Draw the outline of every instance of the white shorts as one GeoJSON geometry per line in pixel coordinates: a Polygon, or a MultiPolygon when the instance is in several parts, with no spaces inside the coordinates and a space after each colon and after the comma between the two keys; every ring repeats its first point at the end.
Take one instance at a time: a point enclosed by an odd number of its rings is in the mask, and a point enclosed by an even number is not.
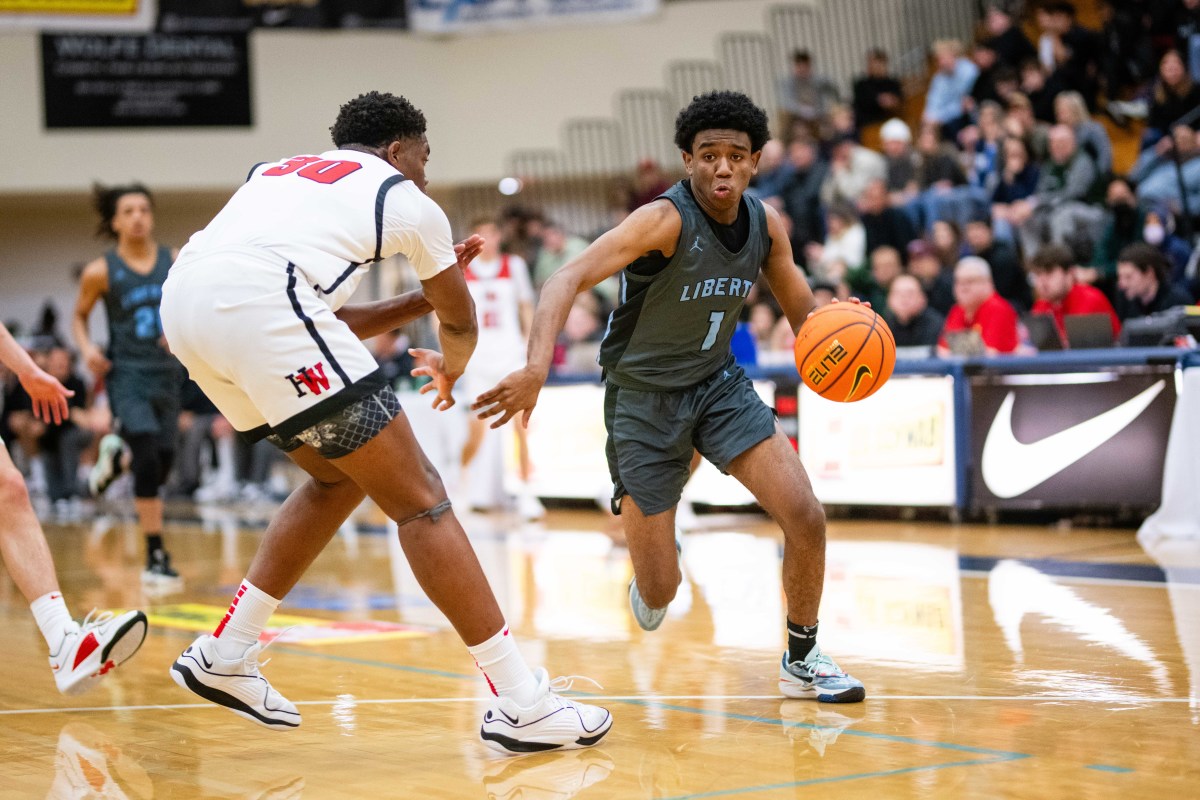
{"type": "Polygon", "coordinates": [[[300,270],[266,251],[240,248],[199,256],[173,266],[163,288],[161,311],[163,330],[170,347],[199,386],[236,430],[255,440],[273,433],[287,439],[384,386],[385,382],[371,353],[316,294],[300,270]]]}

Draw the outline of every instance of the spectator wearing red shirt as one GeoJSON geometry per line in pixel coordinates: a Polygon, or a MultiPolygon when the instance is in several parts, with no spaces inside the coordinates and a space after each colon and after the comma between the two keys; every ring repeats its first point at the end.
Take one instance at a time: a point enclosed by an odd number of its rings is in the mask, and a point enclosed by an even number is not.
{"type": "Polygon", "coordinates": [[[1121,325],[1115,310],[1103,292],[1090,285],[1076,282],[1073,271],[1074,259],[1071,250],[1063,245],[1050,244],[1041,247],[1031,262],[1029,268],[1037,298],[1032,307],[1032,313],[1052,313],[1060,338],[1066,342],[1064,316],[1074,314],[1105,313],[1111,320],[1114,340],[1118,337],[1121,325]]]}
{"type": "Polygon", "coordinates": [[[946,336],[952,333],[977,330],[988,355],[1009,354],[1015,351],[1018,345],[1017,314],[1013,307],[996,292],[988,263],[977,256],[968,256],[958,261],[954,274],[954,292],[956,303],[950,310],[938,344],[938,354],[943,357],[951,354],[946,336]]]}

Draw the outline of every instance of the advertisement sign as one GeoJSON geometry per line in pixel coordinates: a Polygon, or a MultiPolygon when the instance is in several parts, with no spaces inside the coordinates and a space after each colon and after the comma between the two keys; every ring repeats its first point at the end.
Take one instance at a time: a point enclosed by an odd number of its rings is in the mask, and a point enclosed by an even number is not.
{"type": "Polygon", "coordinates": [[[418,33],[440,34],[469,33],[516,29],[549,25],[586,25],[616,22],[648,16],[659,10],[660,0],[410,0],[409,15],[411,28],[418,33]]]}
{"type": "Polygon", "coordinates": [[[168,127],[185,126],[249,126],[251,122],[248,37],[244,32],[171,35],[42,34],[41,41],[46,128],[168,127]]]}
{"type": "Polygon", "coordinates": [[[971,380],[972,410],[971,450],[973,455],[971,505],[976,508],[1048,508],[1152,506],[1159,502],[1167,441],[1176,395],[1173,364],[1081,373],[976,376],[971,380]]]}
{"type": "Polygon", "coordinates": [[[956,499],[956,476],[953,380],[948,376],[895,376],[870,398],[852,403],[839,403],[822,398],[804,388],[799,393],[799,452],[818,498],[822,503],[888,506],[954,506],[956,499]]]}
{"type": "Polygon", "coordinates": [[[156,0],[0,0],[0,29],[9,28],[103,31],[117,30],[134,31],[148,31],[154,26],[157,10],[156,0]]]}

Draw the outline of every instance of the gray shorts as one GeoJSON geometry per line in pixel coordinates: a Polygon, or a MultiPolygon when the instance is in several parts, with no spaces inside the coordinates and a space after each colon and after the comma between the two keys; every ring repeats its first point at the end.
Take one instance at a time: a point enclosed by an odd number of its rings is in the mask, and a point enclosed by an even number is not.
{"type": "Polygon", "coordinates": [[[163,367],[147,367],[116,364],[106,378],[106,386],[111,410],[119,422],[119,431],[123,436],[154,435],[161,449],[173,450],[180,411],[183,376],[182,368],[174,364],[163,367]]]}
{"type": "Polygon", "coordinates": [[[648,517],[676,506],[689,476],[689,464],[695,449],[723,472],[733,459],[775,434],[774,412],[764,403],[741,368],[731,363],[696,386],[676,391],[657,392],[634,390],[607,383],[605,399],[605,422],[608,435],[606,454],[614,487],[612,505],[614,513],[620,514],[620,499],[628,493],[639,508],[648,517]]]}

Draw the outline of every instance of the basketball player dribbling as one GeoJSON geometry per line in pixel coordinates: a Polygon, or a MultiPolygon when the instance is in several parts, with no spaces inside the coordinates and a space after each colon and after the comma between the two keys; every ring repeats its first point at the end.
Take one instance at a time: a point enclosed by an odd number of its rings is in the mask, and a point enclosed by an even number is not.
{"type": "MultiPolygon", "coordinates": [[[[50,651],[50,666],[60,693],[71,695],[80,694],[94,687],[109,671],[134,655],[144,640],[148,628],[144,612],[132,610],[116,616],[108,612],[89,614],[81,625],[72,619],[58,584],[51,554],[20,473],[13,463],[4,444],[0,440],[0,554],[14,583],[29,603],[37,625],[50,651]]],[[[14,372],[31,399],[34,416],[48,424],[60,424],[69,414],[67,398],[73,394],[53,377],[38,367],[0,323],[0,361],[14,372]]]]}
{"type": "Polygon", "coordinates": [[[87,366],[97,380],[104,378],[118,433],[102,438],[98,459],[88,484],[94,494],[101,494],[122,469],[127,446],[134,480],[134,505],[146,543],[146,564],[142,580],[161,589],[179,588],[179,579],[163,542],[163,502],[161,491],[173,461],[183,379],[181,367],[164,344],[159,313],[162,287],[175,254],[154,240],[154,207],[151,193],[141,184],[108,188],[96,186],[95,204],[100,216],[100,234],[115,239],[115,248],[85,266],[72,322],[73,337],[87,366]],[[87,325],[90,315],[98,300],[105,305],[108,330],[107,354],[92,342],[87,325]]]}
{"type": "Polygon", "coordinates": [[[780,215],[745,192],[768,137],[766,114],[742,93],[716,92],[696,97],[677,117],[675,138],[688,176],[605,234],[546,281],[535,313],[526,367],[511,374],[472,404],[483,418],[500,415],[493,428],[520,414],[527,423],[548,375],[555,339],[577,294],[620,272],[622,303],[613,311],[599,357],[606,374],[605,418],[608,435],[607,453],[613,485],[613,511],[621,515],[635,574],[628,592],[633,615],[644,630],[660,626],[681,579],[674,519],[694,449],[743,484],[784,531],[783,585],[787,600],[788,649],[779,668],[779,689],[787,697],[814,697],[823,702],[860,702],[866,694],[862,683],[846,674],[817,644],[817,615],[823,588],[825,553],[825,516],[796,453],[732,355],[730,341],[746,296],[761,269],[795,333],[815,305],[808,284],[795,263],[780,215]]]}
{"type": "Polygon", "coordinates": [[[462,271],[481,250],[478,236],[454,246],[445,214],[424,192],[429,148],[424,115],[403,98],[373,91],[343,104],[331,131],[335,150],[257,165],[223,210],[184,247],[164,287],[163,318],[167,339],[196,382],[244,438],[270,440],[311,476],[308,482],[291,494],[271,521],[229,612],[213,633],[200,636],[176,659],[170,674],[180,686],[270,729],[287,730],[301,724],[298,709],[271,687],[259,670],[260,636],[271,614],[366,494],[398,525],[401,545],[423,590],[454,626],[497,696],[484,713],[480,734],[489,747],[507,753],[587,747],[600,741],[612,725],[608,710],[567,700],[552,692],[546,669],[532,670],[522,658],[469,541],[454,514],[438,474],[423,453],[396,398],[362,340],[389,331],[432,310],[438,318],[442,353],[413,349],[417,374],[433,379],[420,391],[435,393],[434,408],[450,408],[453,389],[475,347],[478,324],[462,271]],[[423,284],[421,290],[371,304],[344,304],[372,264],[397,252],[405,255],[423,284]]]}

